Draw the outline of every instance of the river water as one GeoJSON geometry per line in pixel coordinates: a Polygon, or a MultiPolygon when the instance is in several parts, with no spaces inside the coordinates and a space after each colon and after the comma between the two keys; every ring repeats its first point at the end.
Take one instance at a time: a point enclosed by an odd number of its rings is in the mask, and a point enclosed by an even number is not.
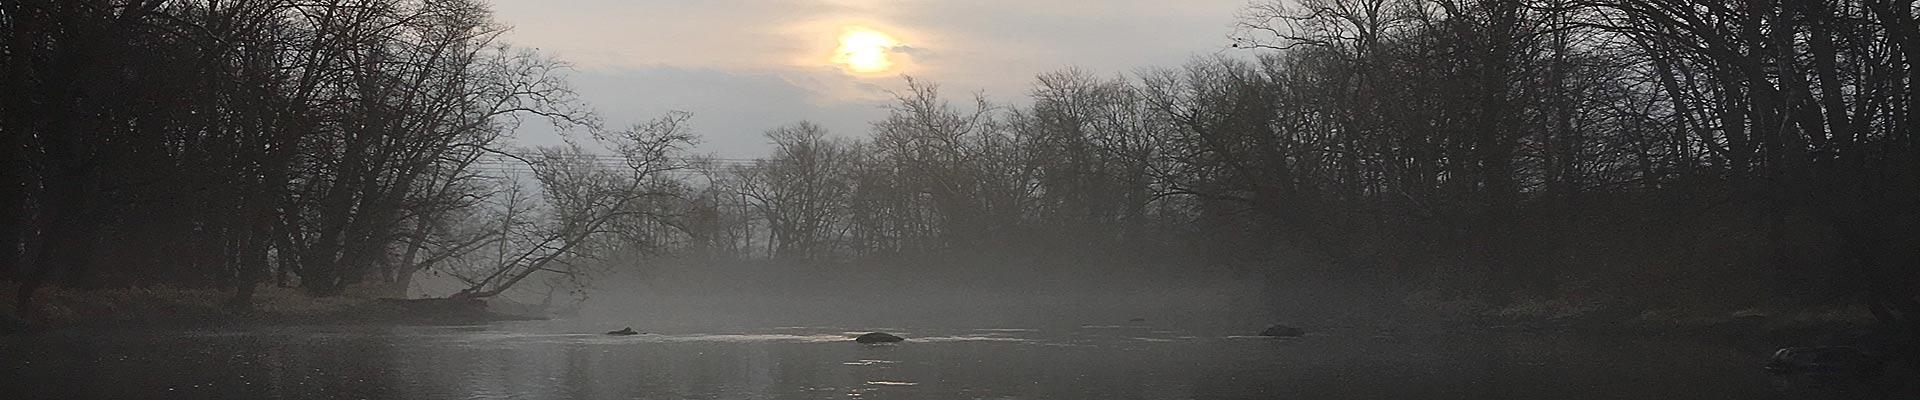
{"type": "Polygon", "coordinates": [[[1326,328],[1302,338],[1278,339],[1181,330],[1145,322],[1041,328],[783,327],[669,330],[622,338],[597,334],[619,326],[555,321],[443,327],[276,327],[151,331],[67,332],[0,338],[0,399],[68,398],[451,399],[1383,399],[1735,399],[1900,398],[1913,394],[1911,384],[1784,380],[1762,374],[1758,355],[1711,343],[1677,339],[1606,339],[1558,334],[1421,332],[1417,329],[1326,328]],[[907,343],[863,346],[848,339],[867,330],[884,330],[910,338],[907,343]]]}

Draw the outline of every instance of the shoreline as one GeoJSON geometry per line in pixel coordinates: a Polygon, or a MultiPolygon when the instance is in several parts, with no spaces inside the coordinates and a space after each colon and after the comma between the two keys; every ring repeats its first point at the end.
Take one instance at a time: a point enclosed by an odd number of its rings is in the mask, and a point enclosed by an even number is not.
{"type": "MultiPolygon", "coordinates": [[[[16,321],[20,315],[11,303],[0,307],[0,317],[27,325],[16,330],[0,325],[0,334],[79,330],[116,330],[154,328],[189,328],[235,326],[276,326],[377,324],[400,325],[477,324],[504,321],[539,320],[547,318],[511,314],[493,310],[485,300],[405,299],[346,296],[320,298],[307,296],[287,288],[260,288],[248,307],[242,310],[231,307],[231,291],[161,287],[85,290],[51,287],[40,290],[36,304],[41,314],[39,321],[16,321]]],[[[15,288],[0,285],[0,295],[12,300],[15,288]]]]}
{"type": "MultiPolygon", "coordinates": [[[[480,324],[507,321],[546,320],[547,316],[530,316],[498,311],[483,300],[373,298],[363,296],[309,297],[293,289],[265,287],[257,291],[248,310],[235,310],[228,306],[231,291],[152,287],[90,290],[46,288],[39,294],[42,319],[30,325],[30,331],[139,329],[156,327],[181,328],[240,326],[350,325],[361,324],[406,325],[480,324]]],[[[1803,344],[1840,332],[1873,329],[1875,324],[1870,315],[1836,308],[1805,308],[1747,309],[1720,317],[1710,317],[1713,313],[1667,309],[1632,312],[1601,312],[1593,309],[1571,312],[1519,306],[1499,309],[1430,313],[1432,323],[1465,333],[1514,332],[1635,337],[1677,337],[1721,341],[1732,340],[1766,346],[1787,346],[1803,344]]],[[[10,304],[0,307],[0,317],[18,317],[10,304]]],[[[0,285],[0,294],[12,299],[13,287],[0,285]]],[[[1400,324],[1379,324],[1382,328],[1396,329],[1400,324]]]]}

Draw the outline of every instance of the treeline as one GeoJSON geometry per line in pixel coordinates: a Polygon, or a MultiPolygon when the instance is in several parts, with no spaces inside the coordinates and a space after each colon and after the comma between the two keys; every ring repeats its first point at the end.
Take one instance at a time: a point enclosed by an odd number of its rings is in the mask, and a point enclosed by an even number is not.
{"type": "Polygon", "coordinates": [[[1125,137],[1156,124],[1124,83],[1097,81],[1075,71],[1044,76],[1054,87],[1039,89],[1051,97],[1030,108],[995,105],[981,98],[956,106],[933,85],[909,78],[886,120],[875,122],[869,138],[855,139],[835,135],[804,121],[765,132],[774,152],[752,163],[695,163],[708,185],[691,202],[689,249],[715,256],[839,262],[863,259],[984,253],[1005,256],[1116,249],[1126,245],[1164,244],[1177,236],[1178,226],[1167,225],[1186,216],[1181,199],[1155,200],[1150,160],[1113,152],[1125,137]]]}
{"type": "Polygon", "coordinates": [[[1181,102],[1196,133],[1188,137],[1221,173],[1194,185],[1228,183],[1199,193],[1241,201],[1270,224],[1347,266],[1380,268],[1379,277],[1436,281],[1490,297],[1568,296],[1567,291],[1604,289],[1631,298],[1696,301],[1755,294],[1790,302],[1864,305],[1888,323],[1916,334],[1920,236],[1920,147],[1916,147],[1920,40],[1912,1],[1461,1],[1327,0],[1258,6],[1246,11],[1239,47],[1282,49],[1254,65],[1189,68],[1185,86],[1222,93],[1181,102]]]}
{"type": "Polygon", "coordinates": [[[1496,304],[1531,299],[1611,297],[1645,310],[1690,302],[1863,305],[1890,323],[1907,327],[1919,316],[1920,162],[1914,84],[1920,80],[1920,38],[1911,1],[1535,1],[1309,0],[1271,3],[1246,9],[1233,46],[1254,50],[1254,60],[1215,57],[1112,79],[1074,70],[1043,75],[1020,104],[948,103],[929,85],[910,80],[889,115],[860,140],[835,137],[806,122],[769,131],[775,153],[755,165],[713,169],[716,183],[695,205],[714,227],[691,230],[694,247],[794,259],[849,259],[904,254],[1047,254],[1071,249],[1074,256],[1174,252],[1199,256],[1184,265],[1240,264],[1282,273],[1320,274],[1496,304]],[[766,224],[768,237],[753,245],[756,223],[766,224]]]}
{"type": "Polygon", "coordinates": [[[21,1],[0,3],[0,102],[0,186],[0,279],[19,283],[17,308],[31,314],[34,291],[48,282],[83,288],[160,284],[234,290],[236,305],[244,305],[258,284],[296,285],[312,295],[331,296],[358,284],[383,293],[404,294],[411,276],[483,247],[496,254],[488,268],[466,268],[470,296],[488,296],[579,251],[584,239],[633,214],[609,211],[655,184],[649,175],[670,167],[662,153],[682,148],[684,131],[604,131],[568,89],[560,73],[564,65],[495,40],[502,31],[483,2],[462,0],[21,1]],[[620,147],[633,169],[576,174],[564,148],[529,155],[504,152],[509,136],[522,119],[587,130],[620,147]],[[520,183],[479,167],[487,157],[506,157],[533,165],[538,184],[627,191],[620,198],[606,192],[554,194],[574,208],[527,218],[520,183]],[[489,231],[464,228],[474,219],[512,221],[489,231]]]}

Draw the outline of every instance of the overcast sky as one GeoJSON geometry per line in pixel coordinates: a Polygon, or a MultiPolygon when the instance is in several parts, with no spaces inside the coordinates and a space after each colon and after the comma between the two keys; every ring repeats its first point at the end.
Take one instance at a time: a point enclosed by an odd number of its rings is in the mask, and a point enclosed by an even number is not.
{"type": "MultiPolygon", "coordinates": [[[[979,90],[999,102],[1021,101],[1036,74],[1073,67],[1101,74],[1128,74],[1142,67],[1178,65],[1195,56],[1224,52],[1234,15],[1247,0],[1115,0],[1095,1],[989,0],[495,0],[496,19],[514,28],[507,39],[518,46],[536,48],[575,64],[574,84],[610,124],[626,125],[676,109],[693,112],[695,130],[704,137],[703,151],[730,157],[758,157],[768,147],[760,133],[773,127],[803,120],[816,121],[839,135],[864,136],[870,122],[884,116],[889,90],[903,87],[902,74],[939,83],[945,93],[957,98],[979,90]],[[889,36],[895,41],[882,50],[891,66],[875,72],[860,72],[849,63],[835,63],[842,36],[860,28],[889,36]]],[[[523,141],[528,144],[552,143],[546,134],[533,127],[523,141]]]]}

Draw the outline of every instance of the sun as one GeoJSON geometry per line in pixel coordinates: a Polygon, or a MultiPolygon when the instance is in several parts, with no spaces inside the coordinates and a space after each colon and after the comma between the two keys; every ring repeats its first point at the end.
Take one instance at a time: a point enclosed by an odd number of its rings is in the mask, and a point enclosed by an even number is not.
{"type": "Polygon", "coordinates": [[[848,27],[839,37],[839,44],[832,59],[833,63],[842,65],[849,71],[862,74],[868,74],[884,72],[892,68],[895,64],[889,55],[900,43],[888,34],[863,27],[848,27]]]}

